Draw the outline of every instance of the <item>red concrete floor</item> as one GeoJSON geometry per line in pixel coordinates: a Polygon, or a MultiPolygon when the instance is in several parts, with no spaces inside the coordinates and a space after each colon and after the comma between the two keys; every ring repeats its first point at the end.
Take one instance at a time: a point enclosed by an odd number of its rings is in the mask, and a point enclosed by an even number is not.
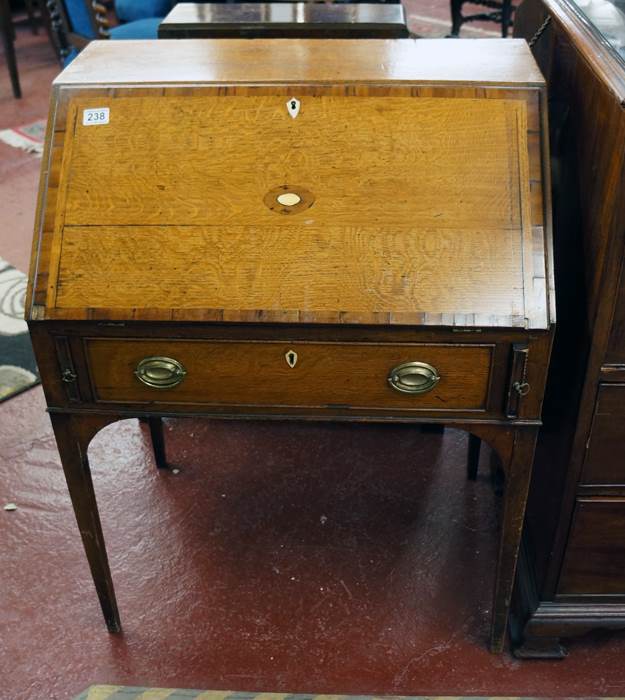
{"type": "MultiPolygon", "coordinates": [[[[0,504],[16,502],[16,512],[0,511],[0,699],[5,700],[65,700],[92,683],[317,693],[558,696],[625,695],[625,634],[596,633],[569,644],[570,658],[561,662],[519,662],[509,655],[491,656],[486,649],[496,541],[496,503],[484,473],[476,484],[464,478],[465,436],[452,430],[441,436],[423,435],[408,427],[247,423],[183,420],[167,422],[168,451],[180,474],[156,472],[146,435],[135,420],[112,425],[95,438],[90,455],[124,628],[124,635],[110,635],[105,630],[70,506],[40,388],[0,404],[0,504]]],[[[27,266],[38,166],[34,158],[0,145],[0,254],[24,270],[27,266]]],[[[14,103],[0,64],[0,127],[21,125],[45,114],[49,79],[57,72],[48,45],[20,30],[17,51],[26,99],[14,103]]]]}

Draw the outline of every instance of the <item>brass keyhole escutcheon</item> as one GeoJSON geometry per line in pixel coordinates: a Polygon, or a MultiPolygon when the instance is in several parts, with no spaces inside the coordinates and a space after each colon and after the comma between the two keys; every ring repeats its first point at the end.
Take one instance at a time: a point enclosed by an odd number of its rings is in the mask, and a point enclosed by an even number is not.
{"type": "Polygon", "coordinates": [[[291,350],[288,350],[285,354],[285,358],[287,363],[290,368],[294,368],[297,363],[298,359],[298,355],[295,351],[291,350]]]}
{"type": "Polygon", "coordinates": [[[284,215],[290,215],[299,213],[311,207],[315,199],[314,195],[308,190],[302,187],[285,184],[273,188],[264,196],[263,200],[266,206],[273,212],[284,215]]]}

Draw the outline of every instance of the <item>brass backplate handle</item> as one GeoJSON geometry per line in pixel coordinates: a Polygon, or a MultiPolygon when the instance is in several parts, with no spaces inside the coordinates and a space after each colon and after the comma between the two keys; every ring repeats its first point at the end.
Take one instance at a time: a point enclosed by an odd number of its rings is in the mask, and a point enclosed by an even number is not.
{"type": "Polygon", "coordinates": [[[428,392],[436,386],[440,379],[438,372],[434,367],[426,363],[414,361],[415,362],[407,362],[397,366],[391,370],[388,377],[388,381],[391,387],[400,392],[410,394],[423,394],[428,392]]]}
{"type": "Polygon", "coordinates": [[[157,356],[143,358],[138,364],[134,373],[138,380],[147,386],[158,389],[169,389],[181,384],[187,373],[183,365],[178,361],[172,358],[157,356]]]}

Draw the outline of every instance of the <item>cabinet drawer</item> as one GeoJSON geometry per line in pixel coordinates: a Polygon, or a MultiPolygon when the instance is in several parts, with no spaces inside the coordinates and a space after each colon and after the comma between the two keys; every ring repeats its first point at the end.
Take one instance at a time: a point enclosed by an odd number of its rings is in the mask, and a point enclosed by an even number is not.
{"type": "Polygon", "coordinates": [[[572,528],[567,546],[558,592],[561,595],[607,594],[625,594],[625,500],[617,499],[580,499],[577,504],[572,528]]]}
{"type": "MultiPolygon", "coordinates": [[[[97,402],[223,405],[327,407],[443,411],[482,411],[486,408],[494,345],[392,344],[290,342],[274,341],[239,341],[111,339],[85,339],[87,357],[94,397],[97,402]],[[431,378],[435,385],[424,393],[405,393],[390,386],[389,377],[392,369],[409,362],[424,363],[433,367],[440,378],[430,377],[427,368],[400,380],[400,386],[423,379],[427,383],[431,378]],[[174,362],[164,366],[163,373],[179,373],[171,381],[179,384],[166,388],[155,388],[144,384],[135,372],[145,358],[168,358],[174,362]]],[[[148,360],[147,365],[153,364],[158,375],[158,360],[148,360]]]]}
{"type": "Polygon", "coordinates": [[[610,337],[606,355],[605,362],[609,364],[625,364],[625,267],[621,272],[610,337]]]}
{"type": "Polygon", "coordinates": [[[599,388],[592,427],[582,474],[582,482],[588,484],[625,484],[625,454],[623,450],[623,442],[625,434],[625,385],[616,385],[602,384],[599,388]]]}

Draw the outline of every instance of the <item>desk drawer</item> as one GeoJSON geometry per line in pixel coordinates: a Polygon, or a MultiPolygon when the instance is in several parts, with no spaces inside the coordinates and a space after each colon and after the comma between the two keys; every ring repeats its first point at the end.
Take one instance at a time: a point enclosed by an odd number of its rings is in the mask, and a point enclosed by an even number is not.
{"type": "Polygon", "coordinates": [[[485,410],[490,379],[494,345],[328,343],[268,341],[235,341],[112,339],[85,339],[87,357],[94,397],[97,402],[153,404],[190,404],[231,406],[337,407],[348,408],[458,411],[485,410]],[[404,367],[392,374],[391,370],[407,363],[421,363],[421,365],[404,367]],[[423,393],[404,393],[415,388],[424,389],[423,393]],[[156,388],[148,383],[170,385],[156,388]],[[391,387],[390,376],[399,388],[391,387]]]}

